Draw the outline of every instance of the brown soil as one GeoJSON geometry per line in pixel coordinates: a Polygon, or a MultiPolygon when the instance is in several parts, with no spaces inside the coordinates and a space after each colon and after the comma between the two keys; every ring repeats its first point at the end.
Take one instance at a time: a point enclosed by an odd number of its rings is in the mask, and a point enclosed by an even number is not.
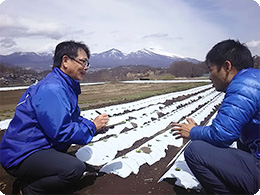
{"type": "MultiPolygon", "coordinates": [[[[132,174],[128,177],[124,178],[111,174],[103,174],[95,175],[101,167],[88,166],[89,173],[81,182],[74,186],[75,190],[74,194],[200,194],[193,190],[188,191],[183,188],[174,185],[176,179],[168,179],[158,183],[157,182],[160,178],[167,170],[166,166],[178,152],[182,147],[177,148],[170,145],[166,151],[166,156],[159,161],[150,166],[146,164],[140,167],[138,174],[132,174]]],[[[82,86],[82,94],[79,99],[79,104],[82,109],[96,108],[108,105],[132,101],[151,96],[194,87],[201,85],[193,83],[189,84],[132,84],[110,83],[110,84],[91,86],[82,86]]],[[[0,92],[0,101],[1,105],[0,110],[0,120],[13,117],[15,106],[17,103],[24,90],[17,90],[19,91],[0,92]]],[[[8,175],[2,167],[0,167],[0,191],[5,194],[18,194],[18,189],[19,187],[12,176],[8,175]]],[[[80,146],[71,147],[68,152],[73,155],[80,146]]],[[[0,131],[0,140],[2,137],[5,131],[0,131]]]]}
{"type": "MultiPolygon", "coordinates": [[[[74,194],[87,194],[91,195],[96,194],[201,194],[193,190],[186,190],[183,188],[174,185],[176,179],[168,179],[158,183],[157,182],[161,177],[167,170],[166,167],[168,164],[181,148],[170,146],[166,152],[166,157],[155,163],[151,167],[147,164],[140,167],[138,174],[132,174],[126,178],[122,178],[116,175],[112,174],[105,174],[99,173],[99,175],[95,175],[101,167],[88,166],[89,173],[81,182],[74,186],[74,194]]],[[[6,195],[11,194],[19,194],[19,185],[15,182],[15,178],[6,173],[4,169],[0,166],[0,191],[6,195]]],[[[73,155],[80,146],[74,146],[69,149],[69,153],[73,155]]],[[[4,131],[0,131],[0,138],[2,138],[4,131]]]]}

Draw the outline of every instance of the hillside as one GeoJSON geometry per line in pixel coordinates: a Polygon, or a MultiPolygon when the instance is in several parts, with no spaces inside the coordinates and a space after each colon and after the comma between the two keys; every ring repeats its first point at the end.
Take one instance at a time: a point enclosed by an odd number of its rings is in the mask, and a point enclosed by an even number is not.
{"type": "Polygon", "coordinates": [[[26,85],[30,85],[40,80],[46,76],[48,72],[44,71],[39,73],[34,70],[27,70],[27,69],[15,66],[11,66],[5,65],[0,63],[0,86],[9,86],[26,85]]]}
{"type": "MultiPolygon", "coordinates": [[[[102,69],[95,71],[88,70],[85,77],[84,77],[82,82],[93,82],[112,81],[135,80],[167,80],[175,78],[175,71],[177,71],[176,74],[179,77],[197,77],[201,76],[207,72],[207,70],[204,63],[194,64],[190,62],[181,61],[173,63],[169,68],[160,68],[141,65],[136,65],[120,66],[113,68],[106,69],[102,69]],[[180,72],[178,67],[180,66],[184,67],[184,71],[180,72]]],[[[0,63],[0,86],[9,86],[26,85],[30,85],[40,80],[46,76],[50,71],[36,72],[36,71],[19,67],[15,67],[4,65],[0,63]]]]}

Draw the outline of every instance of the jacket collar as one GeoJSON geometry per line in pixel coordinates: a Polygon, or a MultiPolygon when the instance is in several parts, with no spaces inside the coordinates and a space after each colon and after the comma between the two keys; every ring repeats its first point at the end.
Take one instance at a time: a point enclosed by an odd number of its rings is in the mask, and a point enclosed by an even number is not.
{"type": "Polygon", "coordinates": [[[57,75],[58,75],[63,78],[68,85],[72,88],[76,95],[79,95],[81,92],[79,81],[73,79],[69,76],[63,72],[57,67],[54,67],[53,72],[57,75]]]}

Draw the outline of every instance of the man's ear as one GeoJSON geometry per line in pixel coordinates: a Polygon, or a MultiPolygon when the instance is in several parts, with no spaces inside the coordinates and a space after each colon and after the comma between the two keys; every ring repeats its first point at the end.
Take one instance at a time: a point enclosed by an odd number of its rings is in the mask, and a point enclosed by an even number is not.
{"type": "Polygon", "coordinates": [[[65,55],[62,57],[61,68],[67,69],[68,66],[67,65],[69,58],[69,57],[65,55]]]}
{"type": "Polygon", "coordinates": [[[228,60],[227,59],[224,63],[223,67],[226,72],[229,73],[232,69],[232,65],[230,61],[228,60]]]}

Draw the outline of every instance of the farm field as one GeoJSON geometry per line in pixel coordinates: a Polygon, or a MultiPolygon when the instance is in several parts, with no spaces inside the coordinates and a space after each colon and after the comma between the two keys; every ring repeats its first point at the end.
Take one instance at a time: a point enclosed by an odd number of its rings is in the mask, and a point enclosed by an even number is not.
{"type": "MultiPolygon", "coordinates": [[[[110,83],[91,85],[84,85],[80,87],[82,92],[79,98],[79,105],[82,110],[101,107],[108,105],[114,104],[118,104],[126,102],[133,101],[144,98],[156,95],[168,93],[180,90],[188,89],[194,87],[207,84],[205,82],[187,83],[145,83],[137,84],[116,82],[110,83]]],[[[25,91],[24,87],[20,90],[0,90],[0,121],[7,119],[12,118],[17,104],[21,96],[25,91]]]]}
{"type": "MultiPolygon", "coordinates": [[[[173,172],[167,173],[174,166],[173,159],[179,155],[179,151],[184,147],[188,140],[180,139],[176,139],[169,124],[172,122],[184,122],[185,116],[189,116],[195,119],[198,124],[203,124],[207,123],[216,111],[222,100],[223,94],[215,91],[209,83],[182,83],[140,84],[108,83],[107,84],[88,86],[82,86],[82,94],[79,100],[79,104],[82,110],[82,115],[87,118],[92,119],[97,115],[96,110],[100,112],[107,112],[110,116],[111,120],[123,120],[124,122],[108,128],[103,133],[96,136],[88,145],[84,146],[74,145],[68,150],[71,154],[86,162],[89,166],[89,172],[83,180],[75,188],[77,194],[200,194],[195,190],[187,190],[183,187],[199,187],[198,183],[187,184],[181,179],[174,178],[184,171],[173,169],[173,172]],[[177,179],[180,185],[173,185],[177,179]]],[[[12,113],[19,98],[15,101],[15,97],[20,93],[17,91],[8,91],[9,95],[1,92],[1,111],[3,120],[9,117],[3,114],[8,110],[12,113]]],[[[0,191],[6,194],[12,194],[12,184],[14,179],[6,174],[1,167],[0,186],[0,191]]],[[[0,132],[1,138],[4,130],[0,132]]]]}

